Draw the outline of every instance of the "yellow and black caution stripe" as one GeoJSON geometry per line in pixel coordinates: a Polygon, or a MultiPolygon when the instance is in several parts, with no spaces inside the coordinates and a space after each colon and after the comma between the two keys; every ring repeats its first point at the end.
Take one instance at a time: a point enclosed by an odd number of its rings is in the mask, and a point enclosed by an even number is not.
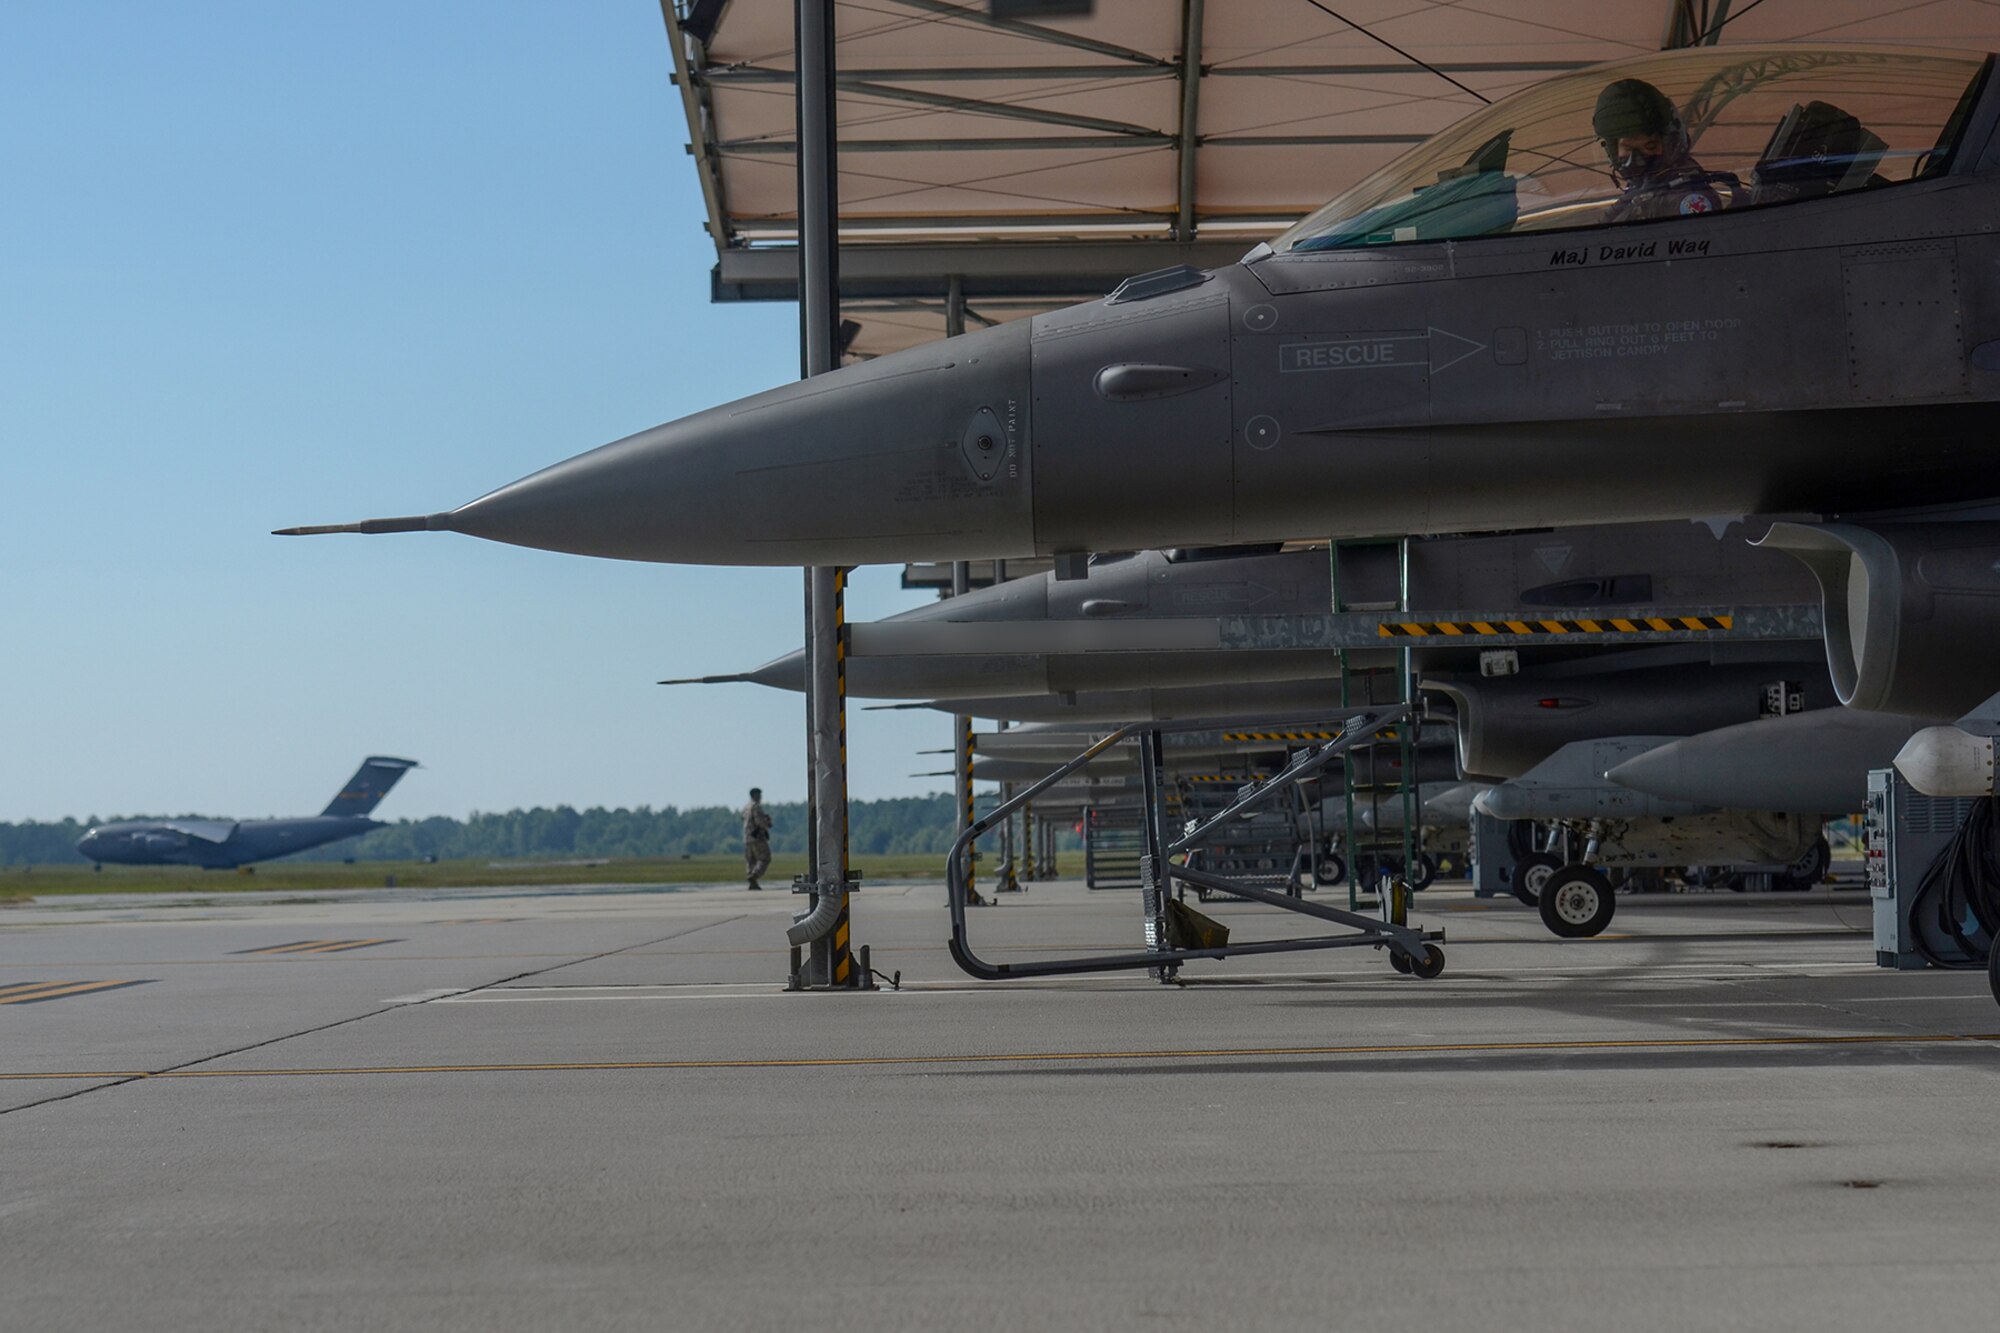
{"type": "Polygon", "coordinates": [[[1523,619],[1438,622],[1380,622],[1377,636],[1383,638],[1592,635],[1603,636],[1698,631],[1727,631],[1734,627],[1733,615],[1693,615],[1688,616],[1580,618],[1574,619],[1523,619]]]}
{"type": "Polygon", "coordinates": [[[305,940],[280,945],[232,952],[239,955],[282,955],[293,956],[338,953],[370,947],[386,943],[402,942],[396,939],[374,938],[370,939],[330,940],[305,940]]]}
{"type": "Polygon", "coordinates": [[[0,987],[0,1005],[24,1005],[148,984],[150,980],[119,980],[63,981],[57,980],[0,987]]]}
{"type": "Polygon", "coordinates": [[[1336,739],[1342,734],[1338,731],[1314,730],[1286,730],[1282,731],[1241,731],[1223,732],[1222,740],[1229,742],[1272,742],[1327,741],[1336,739]]]}
{"type": "MultiPolygon", "coordinates": [[[[837,566],[833,576],[834,596],[833,618],[835,629],[836,698],[838,732],[840,798],[839,805],[843,822],[840,832],[839,857],[840,876],[844,887],[850,876],[849,855],[850,850],[849,831],[845,823],[848,808],[847,667],[849,632],[846,624],[844,603],[848,570],[837,566]]],[[[851,920],[851,899],[844,898],[834,931],[830,962],[832,982],[836,986],[848,986],[854,981],[850,942],[851,920]]]]}

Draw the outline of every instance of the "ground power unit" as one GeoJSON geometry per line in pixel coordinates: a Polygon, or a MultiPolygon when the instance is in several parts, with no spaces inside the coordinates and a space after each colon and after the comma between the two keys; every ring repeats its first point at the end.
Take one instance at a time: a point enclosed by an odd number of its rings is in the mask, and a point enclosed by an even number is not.
{"type": "Polygon", "coordinates": [[[1873,933],[1878,966],[1913,970],[1928,966],[1925,946],[1936,956],[1953,957],[1963,954],[1958,944],[1941,933],[1934,924],[1914,912],[1927,873],[1964,824],[1975,803],[1971,798],[1931,797],[1919,793],[1895,769],[1888,768],[1869,771],[1865,817],[1868,882],[1873,906],[1873,933]]]}

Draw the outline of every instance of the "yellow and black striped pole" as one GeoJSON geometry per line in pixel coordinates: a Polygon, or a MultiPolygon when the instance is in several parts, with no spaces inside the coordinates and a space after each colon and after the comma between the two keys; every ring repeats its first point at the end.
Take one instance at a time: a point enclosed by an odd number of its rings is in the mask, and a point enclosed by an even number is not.
{"type": "MultiPolygon", "coordinates": [[[[958,807],[957,832],[962,833],[973,825],[975,818],[972,771],[973,755],[972,716],[957,713],[954,717],[954,788],[958,807]]],[[[984,901],[976,889],[977,841],[966,847],[964,869],[966,905],[981,905],[984,901]]],[[[952,565],[952,597],[962,596],[970,592],[970,562],[956,560],[952,565]]],[[[955,294],[957,280],[953,278],[955,294]]]]}
{"type": "MultiPolygon", "coordinates": [[[[807,695],[808,759],[812,861],[803,884],[812,908],[787,934],[794,944],[811,944],[811,965],[803,983],[812,987],[851,984],[854,978],[848,955],[848,842],[844,672],[845,638],[842,598],[846,570],[831,565],[809,567],[806,577],[808,668],[807,695]],[[837,907],[837,921],[825,919],[837,907]]],[[[802,379],[834,372],[841,359],[835,32],[832,0],[795,0],[795,147],[802,379]]]]}
{"type": "MultiPolygon", "coordinates": [[[[957,714],[955,743],[956,757],[956,793],[958,801],[958,827],[961,832],[971,827],[976,818],[973,767],[975,752],[972,716],[957,714]]],[[[984,901],[976,886],[977,862],[977,840],[967,845],[965,853],[964,878],[967,905],[983,905],[984,901]]]]}
{"type": "Polygon", "coordinates": [[[1032,799],[1023,804],[1019,813],[1021,824],[1020,850],[1022,878],[1029,883],[1038,879],[1039,865],[1036,827],[1032,799]]]}
{"type": "Polygon", "coordinates": [[[848,743],[846,717],[848,634],[844,611],[844,596],[848,570],[839,566],[833,570],[833,617],[835,640],[835,700],[838,761],[837,778],[839,787],[837,852],[832,859],[836,866],[842,906],[832,933],[828,972],[834,986],[843,987],[854,985],[851,933],[851,899],[846,889],[851,877],[848,808],[848,743]]]}
{"type": "Polygon", "coordinates": [[[845,568],[816,566],[808,571],[808,750],[809,772],[808,869],[799,887],[809,895],[808,916],[794,923],[794,943],[810,943],[809,960],[793,984],[811,988],[851,986],[859,982],[851,959],[849,903],[849,850],[846,712],[846,630],[844,614],[845,568]]]}

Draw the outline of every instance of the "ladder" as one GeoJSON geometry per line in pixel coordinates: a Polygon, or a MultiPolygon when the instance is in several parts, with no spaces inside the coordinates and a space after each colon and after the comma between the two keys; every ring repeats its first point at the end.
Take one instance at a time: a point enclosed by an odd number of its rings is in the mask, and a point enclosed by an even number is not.
{"type": "MultiPolygon", "coordinates": [[[[1422,848],[1417,741],[1420,728],[1411,650],[1406,639],[1396,641],[1396,664],[1391,667],[1356,667],[1348,649],[1340,649],[1341,701],[1344,709],[1371,705],[1410,706],[1406,722],[1373,737],[1343,757],[1342,768],[1349,910],[1359,907],[1363,894],[1363,866],[1371,867],[1366,891],[1375,892],[1384,876],[1379,862],[1393,844],[1380,838],[1381,811],[1400,802],[1400,875],[1411,878],[1422,848]],[[1358,817],[1363,808],[1375,815],[1371,829],[1364,832],[1358,817]]],[[[1410,596],[1410,538],[1363,539],[1329,542],[1332,611],[1337,614],[1358,610],[1394,611],[1407,616],[1410,596]],[[1397,594],[1395,607],[1349,605],[1342,577],[1342,550],[1395,545],[1397,566],[1397,594]]]]}
{"type": "Polygon", "coordinates": [[[1085,809],[1083,838],[1086,888],[1093,889],[1137,887],[1140,882],[1140,858],[1145,847],[1144,812],[1136,807],[1092,807],[1085,809]]]}

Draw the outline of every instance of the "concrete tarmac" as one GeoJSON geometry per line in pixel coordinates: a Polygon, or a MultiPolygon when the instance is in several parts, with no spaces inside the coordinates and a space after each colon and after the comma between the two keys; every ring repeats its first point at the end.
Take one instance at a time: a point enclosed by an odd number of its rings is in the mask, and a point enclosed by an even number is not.
{"type": "MultiPolygon", "coordinates": [[[[2000,1232],[2000,1018],[1980,974],[1875,969],[1865,894],[1626,897],[1607,937],[1559,942],[1528,909],[1445,884],[1418,896],[1418,918],[1449,931],[1447,972],[1432,982],[1394,975],[1375,949],[1254,957],[1189,967],[1182,988],[1131,975],[991,985],[969,981],[948,961],[940,887],[869,887],[855,900],[855,935],[904,989],[838,996],[782,993],[789,894],[735,889],[379,892],[51,899],[0,915],[0,1328],[776,1329],[1878,1329],[1913,1319],[1980,1328],[1993,1319],[1992,1259],[2000,1232]]],[[[1137,896],[1061,882],[972,913],[976,948],[1002,959],[1137,947],[1137,896]]],[[[1260,905],[1207,905],[1245,940],[1315,928],[1260,905]]]]}

